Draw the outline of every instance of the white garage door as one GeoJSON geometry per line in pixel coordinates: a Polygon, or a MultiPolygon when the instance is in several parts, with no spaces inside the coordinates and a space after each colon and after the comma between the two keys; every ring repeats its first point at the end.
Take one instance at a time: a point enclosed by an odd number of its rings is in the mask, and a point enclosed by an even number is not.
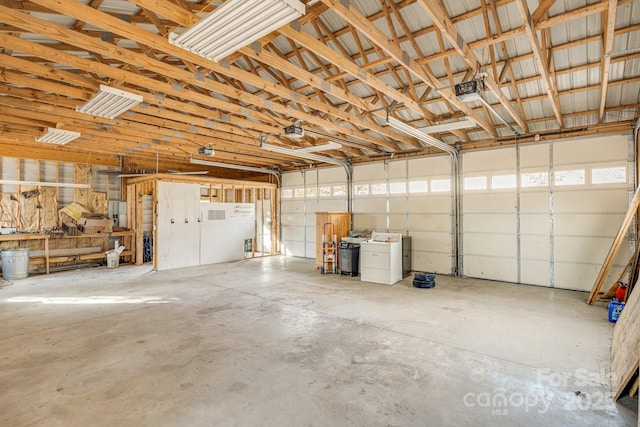
{"type": "Polygon", "coordinates": [[[462,157],[462,178],[463,197],[462,201],[463,233],[463,274],[467,276],[514,282],[518,281],[517,272],[517,226],[516,152],[515,148],[508,148],[464,153],[462,157]]]}
{"type": "Polygon", "coordinates": [[[322,211],[347,211],[347,182],[346,171],[341,167],[308,170],[283,174],[282,191],[282,235],[283,245],[282,254],[310,258],[315,258],[315,212],[322,211]]]}
{"type": "MultiPolygon", "coordinates": [[[[466,276],[580,290],[590,290],[626,211],[630,195],[629,189],[628,134],[521,146],[518,154],[514,147],[463,154],[463,271],[466,276]]],[[[630,255],[630,251],[622,249],[606,284],[615,279],[630,255]]]]}
{"type": "MultiPolygon", "coordinates": [[[[281,253],[285,255],[302,257],[306,257],[305,248],[305,208],[306,200],[303,174],[299,172],[287,173],[282,175],[281,203],[281,208],[282,246],[281,253]]],[[[316,256],[313,251],[309,256],[316,256]]]]}
{"type": "Polygon", "coordinates": [[[452,229],[452,172],[450,155],[407,160],[409,177],[408,190],[408,211],[409,233],[412,238],[412,266],[414,270],[433,272],[444,274],[453,274],[454,262],[452,256],[452,244],[453,240],[452,229]]]}

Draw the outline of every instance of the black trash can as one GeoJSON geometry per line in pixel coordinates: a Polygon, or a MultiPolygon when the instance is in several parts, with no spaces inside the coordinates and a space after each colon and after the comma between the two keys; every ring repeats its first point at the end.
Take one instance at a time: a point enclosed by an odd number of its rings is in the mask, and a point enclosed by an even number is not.
{"type": "Polygon", "coordinates": [[[340,242],[338,247],[339,257],[339,267],[341,275],[349,275],[353,277],[358,276],[359,272],[359,258],[360,244],[343,241],[340,242]]]}

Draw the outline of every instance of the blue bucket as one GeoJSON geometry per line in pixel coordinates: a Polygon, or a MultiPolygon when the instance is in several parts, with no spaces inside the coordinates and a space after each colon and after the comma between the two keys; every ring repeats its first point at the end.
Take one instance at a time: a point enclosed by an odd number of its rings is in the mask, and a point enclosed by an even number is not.
{"type": "Polygon", "coordinates": [[[611,301],[608,306],[608,318],[610,322],[617,322],[618,319],[625,305],[625,304],[618,301],[611,301]]]}

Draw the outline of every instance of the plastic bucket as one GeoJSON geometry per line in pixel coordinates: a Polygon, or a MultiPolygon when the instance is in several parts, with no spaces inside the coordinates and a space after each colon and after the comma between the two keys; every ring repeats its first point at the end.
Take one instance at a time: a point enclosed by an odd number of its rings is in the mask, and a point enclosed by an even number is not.
{"type": "Polygon", "coordinates": [[[620,314],[624,308],[625,304],[617,301],[613,301],[609,303],[608,308],[608,317],[610,322],[617,322],[618,318],[619,318],[620,314]]]}
{"type": "Polygon", "coordinates": [[[107,267],[110,268],[115,268],[119,266],[119,255],[117,251],[113,250],[114,251],[110,251],[106,252],[107,258],[107,267]]]}
{"type": "Polygon", "coordinates": [[[10,280],[27,278],[29,274],[29,249],[25,248],[19,248],[17,249],[4,250],[1,252],[2,268],[3,278],[6,280],[10,280]]]}

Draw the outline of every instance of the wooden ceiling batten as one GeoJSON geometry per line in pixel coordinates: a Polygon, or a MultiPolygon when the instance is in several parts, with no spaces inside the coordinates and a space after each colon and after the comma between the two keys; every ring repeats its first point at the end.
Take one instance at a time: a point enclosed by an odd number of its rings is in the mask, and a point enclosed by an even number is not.
{"type": "Polygon", "coordinates": [[[637,119],[639,107],[628,96],[640,87],[637,63],[640,53],[615,54],[614,47],[623,49],[640,29],[637,0],[576,0],[570,3],[541,0],[530,10],[525,0],[484,0],[476,5],[447,0],[331,0],[307,1],[307,14],[220,62],[212,62],[167,43],[168,33],[197,23],[200,12],[211,12],[220,2],[196,2],[181,0],[91,0],[82,3],[59,0],[0,0],[0,141],[14,140],[28,151],[43,146],[32,141],[45,128],[59,125],[87,134],[59,149],[86,154],[125,156],[125,164],[153,165],[156,149],[165,164],[184,164],[200,145],[215,144],[220,161],[288,169],[296,163],[291,157],[267,153],[259,147],[261,136],[291,147],[310,147],[334,138],[344,146],[329,155],[355,162],[375,160],[380,153],[393,151],[397,158],[437,151],[419,148],[417,141],[384,124],[388,112],[416,127],[447,122],[471,115],[482,122],[479,128],[442,133],[437,137],[465,148],[511,144],[502,123],[494,123],[486,107],[460,103],[453,94],[453,85],[481,72],[488,83],[489,102],[515,124],[540,127],[555,122],[563,133],[564,125],[577,117],[590,125],[574,131],[597,134],[625,127],[614,120],[621,118],[637,119]],[[101,83],[141,95],[145,102],[112,122],[80,114],[74,109],[94,95],[101,83]],[[283,137],[282,127],[294,122],[303,123],[308,135],[296,141],[283,137]],[[579,29],[595,18],[602,22],[599,33],[567,34],[569,24],[579,29]],[[588,44],[602,43],[602,56],[596,61],[582,54],[588,44]],[[573,94],[587,93],[588,105],[573,105],[573,94]],[[532,58],[539,65],[535,71],[521,69],[532,58]],[[587,79],[599,68],[601,82],[587,79]],[[514,11],[519,11],[523,21],[510,22],[514,11]]]}

